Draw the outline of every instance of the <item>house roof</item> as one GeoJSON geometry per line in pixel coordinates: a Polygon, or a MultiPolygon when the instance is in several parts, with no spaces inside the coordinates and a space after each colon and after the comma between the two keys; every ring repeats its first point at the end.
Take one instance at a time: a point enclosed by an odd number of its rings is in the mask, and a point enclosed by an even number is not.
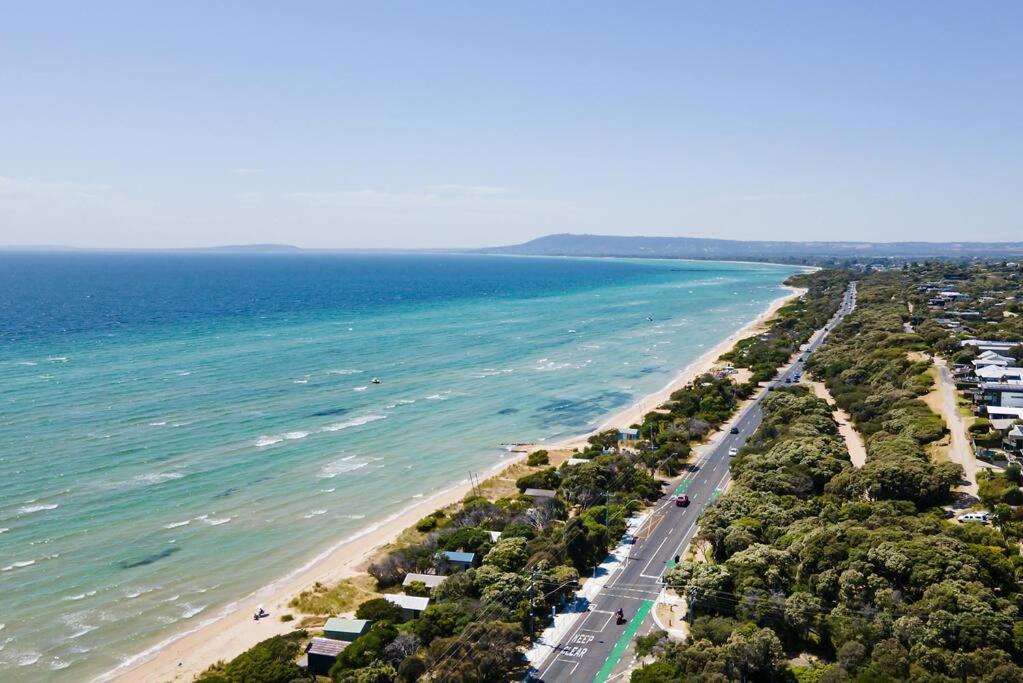
{"type": "Polygon", "coordinates": [[[428,588],[433,588],[444,582],[447,578],[446,576],[433,574],[407,573],[403,581],[403,586],[407,586],[414,582],[418,582],[422,583],[428,588]]]}
{"type": "Polygon", "coordinates": [[[321,637],[313,637],[307,652],[309,654],[315,654],[335,657],[349,645],[350,641],[345,641],[321,637]]]}
{"type": "Polygon", "coordinates": [[[982,382],[980,386],[982,390],[988,391],[1013,392],[1023,392],[1023,383],[1013,382],[982,382]]]}
{"type": "Polygon", "coordinates": [[[1023,419],[1023,408],[996,406],[984,406],[989,417],[994,420],[997,416],[1003,419],[1009,417],[1013,417],[1017,419],[1023,419]]]}
{"type": "Polygon", "coordinates": [[[486,531],[490,536],[491,540],[495,542],[502,536],[502,532],[491,530],[486,531]]]}
{"type": "Polygon", "coordinates": [[[428,606],[430,599],[426,597],[412,596],[404,594],[383,595],[386,600],[404,609],[408,609],[418,611],[422,611],[428,606]]]}
{"type": "Polygon", "coordinates": [[[440,551],[440,554],[446,557],[446,559],[453,562],[470,563],[474,562],[475,554],[470,552],[454,551],[440,551]]]}
{"type": "Polygon", "coordinates": [[[976,370],[977,377],[988,380],[998,380],[1007,377],[1014,377],[1023,378],[1023,368],[1011,366],[999,366],[993,365],[983,367],[976,370]]]}
{"type": "Polygon", "coordinates": [[[1008,434],[1008,436],[1016,438],[1023,438],[1023,425],[1015,425],[1008,434]]]}
{"type": "Polygon", "coordinates": [[[332,617],[328,619],[324,627],[324,631],[363,633],[370,625],[370,620],[332,617]]]}
{"type": "Polygon", "coordinates": [[[639,436],[639,430],[635,428],[623,428],[619,429],[619,433],[628,436],[639,436]]]}
{"type": "Polygon", "coordinates": [[[547,489],[527,488],[524,492],[525,495],[536,498],[556,498],[556,491],[547,489]]]}

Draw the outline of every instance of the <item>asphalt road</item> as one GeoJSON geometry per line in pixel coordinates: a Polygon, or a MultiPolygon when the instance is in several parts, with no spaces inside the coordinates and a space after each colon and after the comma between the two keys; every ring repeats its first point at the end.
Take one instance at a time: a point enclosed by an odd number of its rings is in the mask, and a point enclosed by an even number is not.
{"type": "MultiPolygon", "coordinates": [[[[645,533],[641,532],[631,545],[628,557],[619,566],[590,604],[588,609],[570,628],[548,657],[536,666],[531,680],[551,683],[562,681],[605,681],[622,676],[632,657],[623,659],[637,633],[647,632],[654,624],[650,612],[660,591],[663,576],[697,531],[696,521],[702,510],[720,494],[729,481],[730,449],[740,449],[759,426],[762,416],[760,403],[770,390],[765,388],[735,417],[688,468],[682,477],[672,482],[672,489],[656,505],[645,533]],[[688,507],[676,507],[675,498],[682,491],[691,499],[688,507]],[[618,625],[613,612],[623,609],[626,620],[624,624],[618,625]],[[737,428],[738,434],[729,433],[732,427],[737,428]]],[[[842,306],[831,322],[815,334],[804,352],[788,366],[782,368],[774,385],[784,386],[786,379],[794,383],[802,372],[802,359],[819,347],[836,323],[855,307],[855,282],[847,292],[842,306]]]]}

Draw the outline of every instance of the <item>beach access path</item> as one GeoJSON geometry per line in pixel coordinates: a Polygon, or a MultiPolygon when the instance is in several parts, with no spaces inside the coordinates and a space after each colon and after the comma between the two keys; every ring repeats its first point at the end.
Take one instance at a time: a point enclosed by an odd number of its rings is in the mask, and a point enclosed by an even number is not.
{"type": "MultiPolygon", "coordinates": [[[[622,678],[635,666],[633,641],[636,635],[647,633],[655,627],[650,615],[663,587],[664,576],[697,533],[699,514],[723,492],[730,479],[730,449],[741,448],[758,427],[762,419],[761,402],[770,389],[764,388],[701,450],[685,474],[674,482],[671,491],[657,502],[650,516],[648,532],[635,537],[625,558],[615,565],[583,610],[576,614],[572,624],[562,624],[551,634],[542,657],[533,662],[532,680],[546,683],[588,681],[599,683],[622,678]],[[688,507],[676,507],[673,499],[684,491],[692,501],[688,507]],[[625,612],[626,624],[615,624],[614,613],[619,607],[625,612]],[[729,433],[731,427],[737,428],[738,434],[729,433]]],[[[781,385],[803,371],[801,357],[816,350],[834,327],[855,307],[855,287],[852,283],[839,310],[826,326],[813,335],[805,351],[780,370],[774,385],[781,385]]]]}

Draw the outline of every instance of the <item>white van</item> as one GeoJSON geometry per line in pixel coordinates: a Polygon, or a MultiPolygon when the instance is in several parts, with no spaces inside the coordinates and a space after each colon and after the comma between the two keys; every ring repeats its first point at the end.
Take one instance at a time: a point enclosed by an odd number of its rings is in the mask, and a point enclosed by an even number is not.
{"type": "Polygon", "coordinates": [[[964,514],[958,517],[958,521],[962,523],[971,522],[977,522],[987,524],[990,516],[988,512],[982,511],[980,512],[972,512],[964,514]]]}

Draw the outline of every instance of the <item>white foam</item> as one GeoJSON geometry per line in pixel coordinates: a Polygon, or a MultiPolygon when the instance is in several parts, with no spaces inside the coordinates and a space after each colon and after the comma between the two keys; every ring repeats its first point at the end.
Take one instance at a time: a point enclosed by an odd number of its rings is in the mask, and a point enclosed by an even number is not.
{"type": "Polygon", "coordinates": [[[60,659],[55,657],[51,661],[49,666],[51,670],[60,670],[68,668],[71,664],[60,659]]]}
{"type": "Polygon", "coordinates": [[[47,361],[53,363],[63,363],[69,361],[68,357],[64,356],[52,356],[47,358],[47,361]]]}
{"type": "Polygon", "coordinates": [[[202,605],[194,607],[187,603],[184,605],[186,609],[183,612],[181,616],[182,619],[188,619],[205,610],[208,605],[202,605]]]}
{"type": "Polygon", "coordinates": [[[340,422],[334,423],[321,429],[322,432],[334,432],[339,431],[353,427],[361,426],[374,421],[386,419],[387,415],[367,415],[340,422]]]}
{"type": "MultiPolygon", "coordinates": [[[[4,533],[10,530],[8,529],[10,528],[0,528],[0,534],[4,533]]],[[[0,626],[2,626],[1,624],[0,626]]]]}
{"type": "Polygon", "coordinates": [[[340,369],[336,370],[331,370],[327,371],[327,374],[332,375],[345,375],[358,374],[363,372],[363,370],[357,369],[340,369]]]}
{"type": "Polygon", "coordinates": [[[354,471],[362,468],[368,465],[367,461],[352,462],[353,456],[348,457],[336,460],[323,466],[317,476],[320,478],[333,478],[341,474],[354,471]]]}
{"type": "Polygon", "coordinates": [[[34,560],[28,560],[22,561],[15,562],[10,565],[3,567],[0,571],[7,572],[15,569],[22,568],[34,565],[37,562],[34,560]]]}
{"type": "Polygon", "coordinates": [[[153,427],[160,426],[164,426],[168,423],[165,421],[156,421],[158,422],[153,422],[149,423],[149,426],[155,426],[153,427]]]}
{"type": "Polygon", "coordinates": [[[202,520],[207,524],[212,526],[216,526],[228,523],[232,520],[232,517],[227,517],[225,518],[206,518],[202,520]]]}
{"type": "Polygon", "coordinates": [[[191,371],[177,371],[175,374],[178,376],[188,376],[192,374],[191,371]]]}
{"type": "Polygon", "coordinates": [[[369,386],[360,386],[358,387],[353,388],[354,393],[355,392],[362,392],[367,390],[369,386]]]}
{"type": "Polygon", "coordinates": [[[283,441],[283,437],[273,436],[260,436],[255,442],[255,446],[260,447],[265,447],[270,446],[283,441]]]}
{"type": "Polygon", "coordinates": [[[145,594],[155,591],[158,588],[154,587],[150,588],[139,589],[130,593],[127,593],[125,597],[129,599],[133,599],[145,594]]]}
{"type": "Polygon", "coordinates": [[[145,484],[158,484],[167,481],[183,478],[185,475],[179,472],[155,472],[139,475],[133,478],[133,481],[145,484]]]}
{"type": "Polygon", "coordinates": [[[331,493],[335,491],[336,491],[336,487],[330,487],[332,488],[325,489],[321,489],[322,494],[323,493],[331,493]]]}
{"type": "Polygon", "coordinates": [[[78,601],[91,596],[95,595],[97,591],[93,590],[88,592],[76,595],[63,598],[63,600],[68,601],[78,601]]]}
{"type": "Polygon", "coordinates": [[[284,439],[289,440],[296,440],[304,438],[311,433],[307,431],[294,431],[292,432],[288,432],[283,435],[284,439]]]}
{"type": "Polygon", "coordinates": [[[367,516],[363,514],[351,514],[343,516],[348,519],[355,520],[363,519],[367,516]]]}
{"type": "Polygon", "coordinates": [[[36,362],[28,361],[21,361],[23,362],[18,362],[17,365],[24,366],[36,366],[37,364],[36,362]]]}
{"type": "Polygon", "coordinates": [[[294,384],[308,384],[309,380],[307,379],[298,379],[291,382],[294,384]]]}
{"type": "Polygon", "coordinates": [[[162,526],[166,529],[171,529],[180,527],[185,526],[190,524],[191,520],[184,520],[184,521],[169,523],[162,526]]]}
{"type": "Polygon", "coordinates": [[[50,510],[58,508],[60,504],[53,503],[50,504],[26,505],[19,509],[19,514],[28,514],[36,512],[50,510]]]}
{"type": "Polygon", "coordinates": [[[41,653],[32,652],[20,656],[15,659],[18,666],[31,666],[38,662],[41,657],[41,653]]]}
{"type": "Polygon", "coordinates": [[[319,510],[314,510],[302,516],[305,519],[309,519],[318,516],[326,514],[327,511],[324,509],[317,509],[319,510]]]}

